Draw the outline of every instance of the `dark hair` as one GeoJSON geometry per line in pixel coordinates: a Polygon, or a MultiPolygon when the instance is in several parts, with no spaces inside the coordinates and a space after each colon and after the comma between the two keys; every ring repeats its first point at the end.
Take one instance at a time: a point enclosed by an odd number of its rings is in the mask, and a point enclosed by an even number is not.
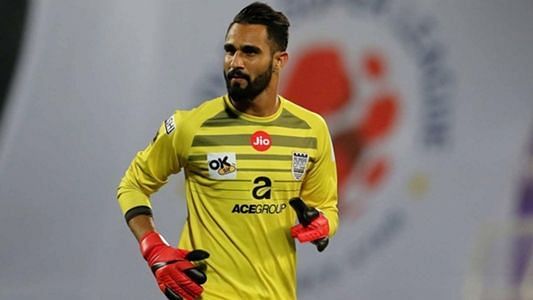
{"type": "Polygon", "coordinates": [[[266,4],[261,2],[254,2],[241,10],[234,18],[228,28],[228,32],[233,24],[237,23],[244,24],[258,24],[266,26],[269,40],[273,41],[276,48],[275,50],[284,51],[287,49],[288,41],[288,31],[290,24],[287,17],[282,12],[276,11],[266,4]]]}

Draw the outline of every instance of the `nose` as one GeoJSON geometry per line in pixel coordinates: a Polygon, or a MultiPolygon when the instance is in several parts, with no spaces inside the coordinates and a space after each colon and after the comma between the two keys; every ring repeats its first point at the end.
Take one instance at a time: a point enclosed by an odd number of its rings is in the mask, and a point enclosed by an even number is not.
{"type": "Polygon", "coordinates": [[[234,69],[237,68],[243,68],[244,66],[242,56],[240,51],[236,51],[230,56],[229,60],[230,58],[229,64],[230,68],[234,69]]]}

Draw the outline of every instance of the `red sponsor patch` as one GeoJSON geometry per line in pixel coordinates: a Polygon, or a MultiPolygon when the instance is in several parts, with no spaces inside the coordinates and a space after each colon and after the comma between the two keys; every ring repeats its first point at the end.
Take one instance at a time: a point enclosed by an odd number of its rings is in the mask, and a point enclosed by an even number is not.
{"type": "Polygon", "coordinates": [[[267,132],[263,131],[257,131],[250,137],[250,142],[253,148],[258,151],[264,151],[268,150],[271,146],[272,145],[272,141],[270,136],[267,132]]]}

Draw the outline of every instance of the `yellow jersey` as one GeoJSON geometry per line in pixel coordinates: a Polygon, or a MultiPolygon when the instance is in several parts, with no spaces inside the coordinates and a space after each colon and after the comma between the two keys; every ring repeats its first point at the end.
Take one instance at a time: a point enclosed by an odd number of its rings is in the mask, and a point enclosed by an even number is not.
{"type": "Polygon", "coordinates": [[[225,95],[205,102],[192,110],[176,112],[161,125],[155,138],[146,148],[135,156],[118,187],[117,197],[123,214],[137,207],[151,207],[149,196],[166,183],[169,175],[183,171],[185,176],[185,189],[188,213],[178,247],[186,249],[205,249],[211,256],[206,260],[208,281],[204,284],[203,299],[296,299],[296,255],[294,239],[290,235],[290,229],[296,222],[296,215],[287,202],[294,197],[301,197],[306,204],[320,210],[328,220],[330,228],[330,236],[334,234],[338,225],[337,192],[337,177],[333,150],[330,135],[326,124],[322,117],[281,97],[279,109],[273,116],[259,117],[239,112],[225,95]]]}

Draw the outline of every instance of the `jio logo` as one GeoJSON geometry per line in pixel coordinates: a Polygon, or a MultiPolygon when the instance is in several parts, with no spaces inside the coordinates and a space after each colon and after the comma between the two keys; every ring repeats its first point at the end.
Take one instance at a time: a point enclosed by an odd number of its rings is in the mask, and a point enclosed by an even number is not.
{"type": "Polygon", "coordinates": [[[272,141],[270,136],[267,132],[263,131],[257,131],[250,137],[250,142],[252,146],[255,150],[263,152],[264,151],[268,150],[271,146],[272,145],[272,141]]]}

